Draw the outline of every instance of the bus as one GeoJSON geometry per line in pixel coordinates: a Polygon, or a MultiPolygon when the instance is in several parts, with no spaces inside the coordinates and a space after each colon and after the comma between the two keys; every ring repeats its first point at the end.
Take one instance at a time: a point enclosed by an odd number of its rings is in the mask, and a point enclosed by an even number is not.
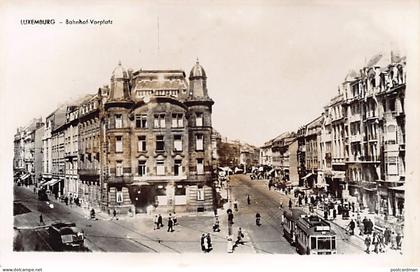
{"type": "Polygon", "coordinates": [[[283,232],[284,236],[288,242],[292,245],[294,245],[296,241],[295,242],[295,237],[296,223],[297,221],[301,216],[306,214],[305,212],[299,209],[291,209],[289,210],[285,210],[283,213],[284,218],[283,227],[283,232]]]}
{"type": "Polygon", "coordinates": [[[298,252],[300,254],[332,255],[337,253],[336,244],[336,237],[335,233],[331,228],[330,224],[322,218],[316,215],[302,215],[296,222],[296,243],[295,245],[298,252]]]}

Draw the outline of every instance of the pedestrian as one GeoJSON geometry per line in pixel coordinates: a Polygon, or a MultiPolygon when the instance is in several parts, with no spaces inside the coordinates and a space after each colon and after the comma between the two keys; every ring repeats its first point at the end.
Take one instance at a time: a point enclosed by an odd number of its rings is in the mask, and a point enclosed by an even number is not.
{"type": "Polygon", "coordinates": [[[113,211],[113,219],[117,219],[116,218],[117,213],[115,209],[113,211]]]}
{"type": "Polygon", "coordinates": [[[396,235],[394,231],[392,231],[391,234],[391,242],[390,240],[391,245],[391,249],[395,249],[397,248],[396,243],[396,235]]]}
{"type": "Polygon", "coordinates": [[[354,235],[355,223],[353,219],[352,218],[348,226],[350,231],[350,235],[354,235]]]}
{"type": "Polygon", "coordinates": [[[235,199],[233,204],[234,206],[235,211],[238,211],[238,203],[236,199],[235,199]]]}
{"type": "Polygon", "coordinates": [[[239,227],[237,235],[236,245],[239,244],[243,244],[243,242],[242,238],[244,238],[244,235],[242,231],[241,227],[239,227]]]}
{"type": "Polygon", "coordinates": [[[386,246],[388,246],[389,242],[390,244],[391,236],[391,232],[389,228],[386,228],[385,232],[384,233],[384,241],[386,246]]]}
{"type": "Polygon", "coordinates": [[[232,211],[230,211],[232,210],[228,211],[228,223],[230,224],[234,224],[233,219],[234,217],[232,211]]]}
{"type": "Polygon", "coordinates": [[[40,224],[45,224],[43,218],[42,214],[41,213],[39,217],[40,221],[40,224]]]}
{"type": "Polygon", "coordinates": [[[174,231],[173,228],[173,222],[172,218],[169,218],[168,221],[168,228],[167,232],[173,232],[174,231]]]}
{"type": "Polygon", "coordinates": [[[159,227],[163,227],[164,225],[163,224],[163,220],[161,214],[159,214],[158,217],[158,225],[159,227]]]}
{"type": "Polygon", "coordinates": [[[324,219],[327,220],[328,220],[328,211],[325,207],[324,212],[324,219]]]}
{"type": "Polygon", "coordinates": [[[402,237],[400,233],[401,232],[397,232],[396,237],[396,249],[399,250],[401,249],[401,245],[402,237]]]}
{"type": "Polygon", "coordinates": [[[206,252],[206,248],[205,244],[206,236],[203,232],[200,239],[201,243],[201,248],[203,252],[206,252]]]}
{"type": "Polygon", "coordinates": [[[306,194],[304,199],[305,201],[305,205],[309,204],[308,203],[308,197],[306,194]]]}
{"type": "Polygon", "coordinates": [[[368,234],[372,234],[374,224],[373,223],[369,217],[368,222],[368,234]]]}
{"type": "Polygon", "coordinates": [[[351,204],[353,214],[355,211],[355,203],[353,202],[351,204]]]}
{"type": "Polygon", "coordinates": [[[367,235],[365,239],[366,250],[366,254],[367,252],[369,255],[370,251],[371,239],[369,235],[367,235]]]}
{"type": "Polygon", "coordinates": [[[293,208],[292,207],[292,201],[290,197],[289,202],[289,209],[293,208]]]}
{"type": "Polygon", "coordinates": [[[374,251],[377,255],[378,253],[378,249],[379,243],[378,236],[377,232],[373,232],[373,236],[372,243],[374,247],[374,251]]]}
{"type": "Polygon", "coordinates": [[[212,247],[212,243],[210,233],[207,233],[206,237],[207,243],[207,251],[209,252],[213,249],[212,247]]]}
{"type": "Polygon", "coordinates": [[[156,213],[154,219],[154,220],[153,224],[154,222],[154,230],[157,229],[161,228],[160,227],[158,219],[158,215],[156,213]]]}
{"type": "Polygon", "coordinates": [[[92,208],[90,212],[90,217],[91,219],[95,219],[95,210],[92,208]]]}
{"type": "Polygon", "coordinates": [[[213,232],[220,232],[220,225],[218,216],[216,214],[215,219],[215,221],[213,227],[213,232]]]}
{"type": "Polygon", "coordinates": [[[36,186],[34,186],[33,191],[34,194],[36,194],[36,186]]]}
{"type": "Polygon", "coordinates": [[[66,205],[68,205],[68,201],[69,201],[68,197],[66,196],[64,199],[66,205]]]}
{"type": "Polygon", "coordinates": [[[172,218],[173,218],[173,220],[174,226],[178,225],[177,217],[175,211],[172,218]]]}
{"type": "Polygon", "coordinates": [[[250,202],[251,204],[249,193],[247,196],[247,204],[250,205],[250,202]]]}
{"type": "Polygon", "coordinates": [[[379,252],[382,252],[380,253],[384,252],[384,237],[382,233],[378,232],[378,248],[379,252]]]}
{"type": "Polygon", "coordinates": [[[261,216],[257,211],[256,216],[256,224],[257,226],[261,226],[261,221],[260,223],[261,217],[261,216]]]}
{"type": "Polygon", "coordinates": [[[337,215],[337,212],[335,208],[333,210],[333,220],[335,220],[337,215]]]}
{"type": "Polygon", "coordinates": [[[363,227],[363,234],[368,234],[368,221],[366,217],[366,215],[362,221],[363,227]]]}

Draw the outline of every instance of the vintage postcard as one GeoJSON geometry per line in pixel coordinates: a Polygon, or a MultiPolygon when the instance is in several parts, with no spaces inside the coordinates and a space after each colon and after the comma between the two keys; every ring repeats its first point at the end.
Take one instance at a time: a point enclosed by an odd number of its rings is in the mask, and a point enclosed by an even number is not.
{"type": "Polygon", "coordinates": [[[277,267],[301,270],[328,270],[381,269],[385,271],[418,271],[419,233],[418,208],[419,114],[419,1],[399,1],[131,1],[4,1],[0,3],[0,107],[2,112],[1,153],[1,231],[0,267],[4,271],[67,271],[91,269],[110,271],[146,268],[201,269],[253,269],[277,267]]]}

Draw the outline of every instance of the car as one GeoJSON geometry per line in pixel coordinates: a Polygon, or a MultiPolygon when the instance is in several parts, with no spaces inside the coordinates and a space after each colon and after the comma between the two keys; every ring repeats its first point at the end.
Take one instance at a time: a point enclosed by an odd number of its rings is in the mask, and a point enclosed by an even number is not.
{"type": "Polygon", "coordinates": [[[56,250],[78,250],[84,248],[84,242],[85,236],[83,230],[77,227],[75,223],[67,223],[60,222],[52,224],[48,227],[49,238],[52,245],[56,250]]]}

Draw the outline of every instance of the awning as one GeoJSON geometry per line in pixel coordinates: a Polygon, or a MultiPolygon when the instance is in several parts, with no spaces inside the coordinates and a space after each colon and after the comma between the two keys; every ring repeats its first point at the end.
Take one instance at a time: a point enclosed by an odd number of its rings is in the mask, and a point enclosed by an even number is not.
{"type": "Polygon", "coordinates": [[[376,188],[369,188],[363,187],[364,190],[369,191],[375,191],[378,189],[376,188]]]}
{"type": "Polygon", "coordinates": [[[344,179],[345,177],[345,172],[339,171],[333,171],[333,178],[336,179],[344,179]]]}
{"type": "Polygon", "coordinates": [[[52,186],[59,182],[59,180],[57,179],[53,179],[44,184],[42,185],[52,186]]]}
{"type": "Polygon", "coordinates": [[[389,187],[389,189],[397,191],[401,191],[404,192],[405,190],[405,185],[401,185],[403,186],[389,187]]]}
{"type": "Polygon", "coordinates": [[[308,174],[302,178],[304,180],[313,175],[313,173],[310,173],[308,174]]]}
{"type": "Polygon", "coordinates": [[[28,178],[30,175],[29,173],[22,175],[20,178],[22,181],[28,178]]]}
{"type": "Polygon", "coordinates": [[[147,185],[150,185],[150,183],[143,181],[137,181],[139,182],[134,182],[130,185],[136,185],[140,186],[145,185],[143,186],[147,185]]]}

